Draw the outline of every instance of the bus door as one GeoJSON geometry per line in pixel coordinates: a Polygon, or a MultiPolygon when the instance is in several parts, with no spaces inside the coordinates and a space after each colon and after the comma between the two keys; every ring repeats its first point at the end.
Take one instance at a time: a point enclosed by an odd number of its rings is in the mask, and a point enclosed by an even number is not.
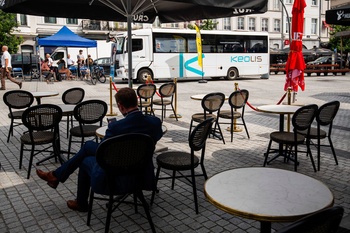
{"type": "MultiPolygon", "coordinates": [[[[147,46],[147,39],[146,37],[142,37],[140,38],[133,38],[132,41],[132,63],[133,67],[135,67],[139,65],[140,63],[144,62],[149,61],[149,56],[146,55],[149,54],[149,46],[147,46]]],[[[128,46],[126,42],[126,62],[127,60],[128,52],[127,50],[128,46]]]]}

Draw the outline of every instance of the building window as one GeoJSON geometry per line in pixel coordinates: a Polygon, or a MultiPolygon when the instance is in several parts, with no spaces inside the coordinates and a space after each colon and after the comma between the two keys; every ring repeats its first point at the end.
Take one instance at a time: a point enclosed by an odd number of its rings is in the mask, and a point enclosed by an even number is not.
{"type": "Polygon", "coordinates": [[[171,28],[179,28],[179,23],[171,23],[171,28]]]}
{"type": "Polygon", "coordinates": [[[273,3],[273,10],[280,10],[281,9],[280,6],[281,8],[280,0],[274,0],[273,3]]]}
{"type": "Polygon", "coordinates": [[[311,34],[317,34],[317,19],[316,18],[312,18],[311,21],[311,34]]]}
{"type": "Polygon", "coordinates": [[[75,18],[67,18],[66,21],[67,24],[73,24],[77,25],[78,24],[78,20],[75,18]]]}
{"type": "Polygon", "coordinates": [[[261,24],[261,28],[262,26],[261,31],[269,32],[268,31],[268,19],[264,18],[263,17],[261,24]]]}
{"type": "Polygon", "coordinates": [[[244,17],[238,17],[237,25],[237,29],[242,30],[244,30],[244,17]]]}
{"type": "Polygon", "coordinates": [[[255,18],[249,18],[249,26],[248,30],[253,31],[255,31],[255,18]]]}
{"type": "Polygon", "coordinates": [[[274,19],[274,31],[276,32],[280,32],[280,20],[278,19],[274,19]]]}
{"type": "Polygon", "coordinates": [[[57,21],[56,17],[44,17],[44,21],[45,23],[56,24],[57,22],[57,21]]]}
{"type": "Polygon", "coordinates": [[[292,1],[294,0],[286,0],[285,3],[288,4],[292,4],[292,1]]]}
{"type": "Polygon", "coordinates": [[[28,25],[27,22],[27,15],[22,14],[18,15],[20,16],[20,22],[19,23],[21,26],[28,25]]]}
{"type": "Polygon", "coordinates": [[[231,18],[224,18],[224,23],[223,21],[224,25],[224,30],[231,30],[231,18]]]}
{"type": "Polygon", "coordinates": [[[314,6],[317,6],[317,0],[312,0],[312,4],[310,5],[314,6]]]}
{"type": "Polygon", "coordinates": [[[286,17],[285,28],[285,33],[289,33],[290,28],[292,20],[292,19],[293,18],[289,17],[290,18],[286,17]]]}

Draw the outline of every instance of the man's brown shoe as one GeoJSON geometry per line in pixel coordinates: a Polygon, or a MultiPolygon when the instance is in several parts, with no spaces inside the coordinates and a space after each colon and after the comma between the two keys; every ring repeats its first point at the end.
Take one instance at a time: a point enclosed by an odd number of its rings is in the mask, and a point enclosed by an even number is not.
{"type": "Polygon", "coordinates": [[[54,189],[56,189],[59,183],[58,179],[55,177],[52,171],[48,172],[45,172],[39,169],[37,169],[36,172],[39,177],[44,180],[47,181],[47,184],[54,189]]]}
{"type": "Polygon", "coordinates": [[[68,208],[69,208],[75,211],[84,212],[88,212],[88,208],[87,204],[86,206],[80,206],[77,201],[78,200],[68,200],[67,203],[68,208]]]}

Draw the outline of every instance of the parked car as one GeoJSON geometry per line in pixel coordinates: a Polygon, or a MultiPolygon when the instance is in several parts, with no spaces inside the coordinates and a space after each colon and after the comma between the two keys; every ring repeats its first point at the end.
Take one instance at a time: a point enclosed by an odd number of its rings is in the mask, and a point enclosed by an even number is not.
{"type": "MultiPolygon", "coordinates": [[[[320,64],[332,64],[332,56],[323,56],[325,57],[320,57],[313,61],[307,62],[307,64],[317,65],[320,64]]],[[[339,65],[343,68],[345,68],[346,61],[343,59],[339,57],[337,57],[337,59],[335,63],[339,65]]]]}
{"type": "Polygon", "coordinates": [[[104,69],[104,73],[105,75],[109,75],[110,74],[110,70],[111,62],[110,57],[101,57],[103,58],[99,58],[95,60],[94,59],[93,65],[95,66],[97,65],[103,68],[104,69]]]}
{"type": "Polygon", "coordinates": [[[11,63],[12,67],[17,68],[22,68],[24,74],[27,75],[31,74],[31,78],[37,78],[38,75],[39,77],[40,57],[37,55],[31,54],[12,54],[11,57],[11,63]]]}

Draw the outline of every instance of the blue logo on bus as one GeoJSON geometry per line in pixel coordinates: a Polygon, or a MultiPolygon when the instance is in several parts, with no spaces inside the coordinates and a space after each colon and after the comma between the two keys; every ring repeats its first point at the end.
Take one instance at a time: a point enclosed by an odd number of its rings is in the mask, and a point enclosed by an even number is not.
{"type": "MultiPolygon", "coordinates": [[[[190,64],[197,62],[198,62],[198,56],[194,57],[190,59],[185,62],[184,63],[184,58],[182,53],[180,53],[179,56],[179,62],[180,66],[179,73],[180,71],[179,77],[184,77],[184,70],[183,68],[200,76],[204,76],[204,72],[201,70],[191,67],[190,64]]],[[[202,54],[202,58],[205,58],[204,54],[202,54]]]]}

